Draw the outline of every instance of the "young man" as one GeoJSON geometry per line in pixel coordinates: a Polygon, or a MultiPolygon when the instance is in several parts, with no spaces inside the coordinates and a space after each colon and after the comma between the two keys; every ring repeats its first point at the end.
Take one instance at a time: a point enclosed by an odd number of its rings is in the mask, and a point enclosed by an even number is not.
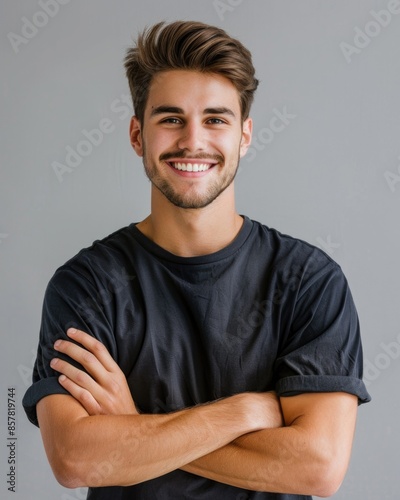
{"type": "Polygon", "coordinates": [[[130,131],[132,146],[142,159],[151,184],[151,213],[145,220],[122,229],[85,249],[59,269],[50,282],[45,297],[41,333],[33,384],[24,397],[24,405],[31,421],[40,426],[46,451],[57,480],[67,487],[89,486],[89,499],[302,499],[333,494],[341,484],[349,461],[358,404],[370,400],[362,381],[362,353],[357,316],[347,283],[338,265],[318,249],[239,215],[235,210],[234,179],[240,158],[245,154],[251,141],[252,123],[248,113],[257,85],[249,51],[220,29],[195,22],[178,22],[167,25],[160,23],[145,32],[127,55],[126,67],[135,109],[130,131]]]}

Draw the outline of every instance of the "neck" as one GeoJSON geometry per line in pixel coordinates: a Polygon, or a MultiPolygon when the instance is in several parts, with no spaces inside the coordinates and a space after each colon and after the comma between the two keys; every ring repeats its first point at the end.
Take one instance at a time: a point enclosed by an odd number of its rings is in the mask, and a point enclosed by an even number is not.
{"type": "Polygon", "coordinates": [[[152,187],[152,193],[151,214],[144,220],[137,225],[138,229],[151,240],[166,250],[176,255],[188,257],[211,254],[220,250],[230,244],[235,238],[242,227],[243,219],[234,209],[233,182],[219,197],[206,207],[199,209],[184,209],[177,207],[168,201],[156,188],[152,187]]]}

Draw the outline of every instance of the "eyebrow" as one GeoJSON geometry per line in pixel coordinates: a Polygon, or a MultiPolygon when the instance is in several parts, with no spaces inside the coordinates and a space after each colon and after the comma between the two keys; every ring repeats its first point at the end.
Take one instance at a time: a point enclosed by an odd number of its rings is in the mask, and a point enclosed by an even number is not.
{"type": "Polygon", "coordinates": [[[235,113],[229,108],[223,107],[218,107],[216,108],[207,108],[204,110],[204,114],[213,114],[222,115],[226,114],[233,117],[234,118],[236,117],[235,113]]]}
{"type": "MultiPolygon", "coordinates": [[[[174,106],[165,105],[161,105],[153,108],[151,112],[151,116],[156,116],[160,114],[170,113],[177,114],[184,114],[184,109],[174,106]]],[[[230,109],[226,107],[212,107],[204,109],[203,114],[207,114],[226,115],[232,116],[234,118],[236,117],[235,113],[230,109]]]]}
{"type": "Polygon", "coordinates": [[[155,116],[160,114],[169,113],[179,114],[183,114],[183,109],[178,107],[165,105],[161,105],[161,106],[154,107],[151,111],[151,116],[155,116]]]}

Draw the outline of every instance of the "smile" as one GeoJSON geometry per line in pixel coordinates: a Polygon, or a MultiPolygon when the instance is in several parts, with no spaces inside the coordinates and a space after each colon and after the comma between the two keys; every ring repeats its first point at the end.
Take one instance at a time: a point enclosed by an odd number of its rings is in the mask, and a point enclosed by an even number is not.
{"type": "Polygon", "coordinates": [[[201,172],[206,171],[211,168],[214,164],[204,163],[193,163],[173,162],[168,162],[170,166],[171,166],[177,170],[181,171],[190,172],[201,172]]]}

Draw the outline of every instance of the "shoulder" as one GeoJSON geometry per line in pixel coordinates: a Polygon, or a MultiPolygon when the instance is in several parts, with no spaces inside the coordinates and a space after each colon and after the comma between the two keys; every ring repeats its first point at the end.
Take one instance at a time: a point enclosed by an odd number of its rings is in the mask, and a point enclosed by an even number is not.
{"type": "Polygon", "coordinates": [[[134,253],[135,243],[133,224],[116,231],[101,239],[96,240],[88,247],[83,248],[74,256],[57,269],[50,281],[49,286],[56,286],[59,284],[66,285],[66,281],[78,281],[82,283],[86,282],[91,284],[95,284],[105,280],[118,279],[118,276],[124,276],[128,273],[128,269],[132,270],[132,261],[134,253]]]}
{"type": "Polygon", "coordinates": [[[328,272],[341,272],[339,264],[332,259],[328,254],[316,246],[304,240],[284,233],[276,229],[256,221],[252,221],[253,225],[253,231],[256,243],[259,249],[263,249],[271,255],[273,268],[280,271],[286,275],[290,274],[310,276],[328,272]]]}

